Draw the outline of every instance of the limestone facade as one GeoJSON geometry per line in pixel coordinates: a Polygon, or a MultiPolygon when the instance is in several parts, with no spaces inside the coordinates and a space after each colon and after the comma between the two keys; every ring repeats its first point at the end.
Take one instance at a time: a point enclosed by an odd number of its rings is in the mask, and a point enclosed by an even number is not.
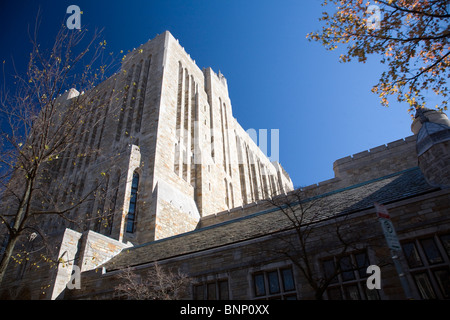
{"type": "MultiPolygon", "coordinates": [[[[94,96],[98,109],[80,130],[86,143],[85,147],[97,152],[71,164],[73,156],[86,153],[82,146],[68,151],[54,168],[55,176],[61,183],[50,192],[61,203],[70,201],[67,190],[80,197],[92,192],[91,201],[73,213],[74,217],[84,215],[87,219],[84,229],[78,231],[77,226],[65,224],[57,225],[53,219],[46,222],[49,233],[59,232],[69,227],[80,232],[90,229],[125,243],[139,244],[194,230],[202,217],[248,204],[293,189],[292,181],[278,162],[271,162],[234,118],[226,80],[222,74],[217,74],[210,68],[201,70],[174,37],[168,31],[135,49],[124,57],[120,70],[91,91],[83,94],[94,96]],[[133,191],[133,177],[137,182],[133,191]]],[[[62,107],[80,93],[72,91],[60,97],[62,107]]]]}

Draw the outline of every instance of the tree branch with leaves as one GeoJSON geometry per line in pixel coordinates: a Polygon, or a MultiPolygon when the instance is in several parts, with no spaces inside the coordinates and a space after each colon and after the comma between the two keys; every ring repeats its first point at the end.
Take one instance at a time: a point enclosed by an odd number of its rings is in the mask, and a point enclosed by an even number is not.
{"type": "Polygon", "coordinates": [[[100,115],[108,101],[101,102],[95,86],[106,77],[106,73],[114,64],[113,54],[105,54],[106,41],[100,41],[101,33],[96,31],[89,39],[87,30],[69,30],[63,25],[56,36],[54,44],[49,51],[42,48],[37,37],[38,23],[36,23],[35,32],[30,36],[31,48],[26,75],[15,75],[13,84],[8,88],[4,87],[0,97],[0,194],[3,208],[0,214],[1,230],[6,232],[3,245],[4,250],[0,258],[0,284],[4,276],[7,267],[17,243],[22,236],[28,237],[33,233],[38,235],[45,242],[46,233],[39,224],[44,216],[54,215],[67,221],[81,223],[71,214],[73,210],[92,198],[93,190],[77,196],[73,194],[71,198],[63,202],[55,200],[50,191],[57,190],[60,183],[56,167],[64,160],[73,165],[82,157],[99,152],[99,150],[87,148],[83,139],[86,134],[101,121],[100,115]],[[87,150],[82,154],[76,154],[73,150],[87,150]],[[95,118],[96,123],[88,121],[95,118]],[[85,125],[89,122],[90,127],[85,125]]]}
{"type": "MultiPolygon", "coordinates": [[[[348,215],[339,215],[332,209],[337,205],[325,197],[317,197],[305,190],[299,188],[291,192],[264,200],[278,210],[287,220],[287,226],[274,235],[283,245],[276,249],[276,253],[284,255],[297,267],[301,274],[313,291],[315,299],[322,300],[325,292],[329,286],[343,270],[341,260],[350,252],[358,251],[363,244],[361,233],[354,230],[348,215]],[[324,272],[317,267],[317,258],[325,253],[330,257],[334,257],[335,262],[332,268],[324,272]],[[291,232],[292,236],[287,235],[291,232]]],[[[350,270],[356,270],[359,266],[352,265],[350,270]]]]}
{"type": "Polygon", "coordinates": [[[117,295],[125,297],[130,300],[180,300],[185,293],[190,282],[190,278],[184,273],[179,270],[179,269],[175,272],[169,269],[165,269],[156,262],[149,269],[145,275],[137,274],[130,266],[122,270],[117,277],[121,282],[114,288],[117,295]]]}
{"type": "Polygon", "coordinates": [[[307,36],[308,40],[320,42],[327,50],[334,50],[343,44],[346,52],[340,55],[340,62],[349,62],[355,59],[359,62],[366,62],[369,55],[379,55],[381,63],[388,67],[382,72],[377,84],[373,86],[372,92],[379,95],[381,103],[385,107],[389,106],[388,96],[394,96],[399,103],[408,103],[410,112],[419,106],[425,106],[429,97],[435,97],[438,101],[435,107],[441,110],[447,110],[449,97],[449,90],[447,84],[449,73],[448,68],[450,64],[450,15],[448,1],[444,0],[379,0],[375,1],[353,0],[324,0],[322,6],[331,6],[332,13],[324,12],[319,20],[324,23],[321,31],[310,32],[307,36]],[[375,18],[380,19],[374,29],[373,25],[374,11],[368,11],[369,5],[375,5],[379,14],[375,18]]]}

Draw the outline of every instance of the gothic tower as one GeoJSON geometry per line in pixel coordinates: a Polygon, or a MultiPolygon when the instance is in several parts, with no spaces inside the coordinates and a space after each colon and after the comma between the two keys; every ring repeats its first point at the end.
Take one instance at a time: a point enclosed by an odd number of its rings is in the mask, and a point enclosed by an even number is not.
{"type": "MultiPolygon", "coordinates": [[[[83,195],[97,186],[100,177],[104,181],[101,188],[90,196],[93,200],[77,210],[77,215],[84,215],[89,218],[85,227],[120,241],[140,244],[194,230],[202,217],[251,203],[293,189],[291,179],[278,162],[271,162],[234,118],[226,80],[221,73],[217,74],[210,68],[201,70],[170,33],[167,31],[126,55],[118,72],[94,88],[105,116],[103,121],[91,121],[87,124],[86,145],[98,147],[99,153],[73,167],[62,160],[56,169],[58,178],[73,186],[73,193],[83,195]]],[[[59,201],[66,201],[64,194],[66,187],[51,190],[59,201]]],[[[58,99],[67,104],[79,92],[72,91],[58,99]]],[[[48,221],[48,230],[57,231],[71,225],[57,225],[52,221],[48,221]]],[[[84,150],[68,150],[74,154],[82,154],[84,150]]]]}
{"type": "Polygon", "coordinates": [[[450,122],[446,115],[440,111],[424,108],[417,108],[416,115],[414,121],[411,127],[413,133],[417,135],[416,149],[417,153],[419,166],[429,184],[437,187],[450,188],[450,122]]]}

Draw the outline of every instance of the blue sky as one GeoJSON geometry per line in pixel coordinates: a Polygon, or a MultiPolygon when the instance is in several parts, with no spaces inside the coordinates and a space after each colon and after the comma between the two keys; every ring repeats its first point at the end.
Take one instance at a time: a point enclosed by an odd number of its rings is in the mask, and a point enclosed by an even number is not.
{"type": "Polygon", "coordinates": [[[332,168],[334,160],[356,153],[411,135],[410,126],[411,122],[406,105],[400,105],[392,101],[389,108],[382,107],[377,96],[370,92],[384,68],[377,57],[370,57],[365,64],[355,62],[343,64],[338,62],[340,50],[328,52],[320,44],[306,40],[306,34],[320,29],[319,17],[324,9],[318,0],[183,0],[138,0],[118,1],[91,0],[17,1],[2,1],[0,5],[0,59],[5,60],[7,75],[12,72],[11,63],[12,57],[18,70],[24,70],[30,47],[27,32],[28,27],[32,28],[39,5],[42,12],[40,38],[44,44],[53,39],[61,23],[65,23],[67,6],[74,4],[79,6],[83,12],[81,24],[89,29],[104,28],[103,37],[107,42],[107,50],[114,52],[131,50],[166,30],[170,31],[196,62],[199,67],[212,67],[214,71],[220,70],[227,79],[234,115],[244,129],[279,129],[280,137],[279,160],[291,177],[295,186],[305,186],[335,177],[332,168]]]}

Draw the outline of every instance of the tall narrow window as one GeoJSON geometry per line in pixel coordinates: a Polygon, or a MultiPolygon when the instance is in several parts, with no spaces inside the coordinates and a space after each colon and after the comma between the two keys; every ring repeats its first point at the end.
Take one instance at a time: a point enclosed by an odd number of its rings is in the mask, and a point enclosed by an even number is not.
{"type": "Polygon", "coordinates": [[[129,104],[128,118],[127,118],[125,134],[127,136],[131,135],[131,131],[133,122],[133,119],[135,122],[134,112],[135,114],[137,96],[138,92],[138,87],[140,83],[141,72],[144,61],[141,59],[139,63],[138,65],[137,63],[135,70],[134,69],[133,81],[130,83],[131,97],[129,104]]]}
{"type": "Polygon", "coordinates": [[[255,192],[253,182],[253,175],[252,170],[253,168],[251,164],[250,163],[249,151],[248,146],[244,144],[244,146],[246,153],[247,165],[249,177],[250,195],[251,197],[249,201],[250,202],[255,200],[255,192]]]}
{"type": "Polygon", "coordinates": [[[128,211],[127,220],[126,232],[133,233],[135,224],[136,212],[137,195],[139,182],[139,174],[136,172],[134,172],[132,181],[130,198],[130,202],[128,211]]]}
{"type": "MultiPolygon", "coordinates": [[[[227,111],[226,105],[224,102],[223,106],[224,106],[223,112],[224,112],[225,119],[225,123],[226,133],[225,131],[226,137],[226,144],[228,163],[228,172],[230,176],[232,176],[231,163],[230,147],[229,134],[229,129],[227,111]]],[[[225,143],[225,140],[224,141],[225,143]]]]}
{"type": "Polygon", "coordinates": [[[214,162],[214,124],[213,111],[213,107],[211,103],[210,105],[210,110],[209,108],[210,114],[210,133],[211,137],[210,142],[210,148],[211,156],[214,162]]]}
{"type": "Polygon", "coordinates": [[[228,183],[227,183],[226,179],[224,179],[225,189],[225,203],[228,208],[230,208],[229,197],[228,183]]]}
{"type": "Polygon", "coordinates": [[[112,230],[114,219],[115,212],[117,199],[118,195],[120,181],[121,175],[121,170],[117,170],[116,172],[115,179],[112,186],[113,190],[113,194],[109,210],[110,214],[108,218],[108,233],[105,235],[110,235],[112,234],[112,230]]]}
{"type": "Polygon", "coordinates": [[[145,63],[141,85],[140,90],[139,106],[138,110],[137,119],[135,126],[135,132],[140,132],[141,128],[143,113],[145,99],[148,79],[151,61],[151,55],[149,55],[145,63]]]}
{"type": "Polygon", "coordinates": [[[196,161],[196,155],[198,155],[195,144],[196,140],[196,127],[198,108],[198,101],[197,88],[198,86],[195,81],[193,76],[191,76],[191,84],[192,82],[191,91],[191,109],[190,130],[189,128],[190,134],[190,179],[189,181],[192,187],[196,188],[196,168],[195,164],[198,159],[196,161]]]}
{"type": "Polygon", "coordinates": [[[227,172],[227,167],[226,148],[225,129],[225,126],[224,117],[222,105],[221,98],[219,98],[220,113],[221,121],[222,137],[223,161],[224,171],[227,172]]]}
{"type": "Polygon", "coordinates": [[[230,190],[231,206],[231,208],[234,208],[234,200],[233,189],[231,181],[229,184],[230,190]]]}
{"type": "Polygon", "coordinates": [[[183,137],[182,152],[183,157],[182,162],[182,178],[186,181],[190,181],[190,169],[188,166],[190,163],[190,156],[188,146],[190,145],[189,142],[190,133],[189,130],[189,124],[191,108],[191,101],[190,97],[192,84],[190,81],[190,76],[187,69],[185,67],[185,87],[184,85],[185,94],[184,99],[185,97],[184,118],[184,125],[182,129],[181,133],[183,137]]]}
{"type": "Polygon", "coordinates": [[[184,80],[183,72],[184,70],[182,66],[181,62],[179,62],[179,68],[178,91],[177,103],[176,126],[176,138],[175,142],[174,161],[174,170],[175,174],[180,175],[180,158],[182,141],[181,140],[182,121],[182,116],[184,116],[183,103],[183,78],[184,80]]]}
{"type": "MultiPolygon", "coordinates": [[[[117,130],[116,133],[116,141],[119,141],[122,133],[124,119],[125,117],[125,113],[128,107],[128,99],[130,88],[132,85],[132,77],[134,73],[134,71],[135,65],[133,65],[130,71],[127,72],[128,74],[126,81],[126,85],[123,89],[123,93],[122,108],[120,109],[120,113],[117,130]]],[[[87,127],[90,128],[90,126],[87,127]]]]}
{"type": "MultiPolygon", "coordinates": [[[[95,160],[96,160],[98,156],[98,150],[100,150],[100,147],[105,127],[106,120],[109,113],[109,108],[112,97],[113,92],[111,89],[110,91],[108,100],[106,97],[107,97],[107,95],[106,91],[102,98],[103,103],[100,107],[104,109],[103,118],[103,120],[99,121],[102,123],[98,125],[101,127],[98,141],[97,142],[97,146],[95,154],[94,152],[95,160]]],[[[114,80],[114,87],[115,85],[115,81],[117,80],[114,80]]]]}

